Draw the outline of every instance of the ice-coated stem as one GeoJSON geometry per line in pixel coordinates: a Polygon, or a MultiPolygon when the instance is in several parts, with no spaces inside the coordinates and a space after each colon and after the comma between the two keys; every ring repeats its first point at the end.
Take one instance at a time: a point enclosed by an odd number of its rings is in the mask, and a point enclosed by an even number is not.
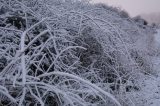
{"type": "Polygon", "coordinates": [[[39,78],[42,77],[53,75],[57,75],[70,77],[80,81],[84,83],[85,83],[98,91],[107,96],[111,99],[119,106],[121,106],[121,105],[115,97],[111,94],[105,91],[99,87],[94,84],[93,84],[90,82],[79,77],[78,76],[63,72],[49,72],[51,73],[46,73],[39,76],[38,75],[39,78]]]}

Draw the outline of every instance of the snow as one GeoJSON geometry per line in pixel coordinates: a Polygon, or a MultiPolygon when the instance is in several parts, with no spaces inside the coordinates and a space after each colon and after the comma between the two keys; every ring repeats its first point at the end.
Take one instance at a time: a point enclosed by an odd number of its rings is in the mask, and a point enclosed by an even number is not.
{"type": "MultiPolygon", "coordinates": [[[[142,75],[141,79],[139,81],[142,86],[141,90],[135,93],[135,94],[137,98],[137,100],[135,101],[140,102],[136,104],[143,106],[160,106],[160,56],[154,56],[152,57],[153,67],[153,71],[156,71],[158,75],[154,76],[152,76],[142,75]]],[[[160,46],[160,29],[158,29],[156,34],[154,35],[155,39],[155,42],[156,46],[160,46]]]]}
{"type": "Polygon", "coordinates": [[[157,44],[157,46],[160,45],[160,29],[158,29],[157,32],[158,33],[153,36],[155,36],[155,40],[157,44]]]}

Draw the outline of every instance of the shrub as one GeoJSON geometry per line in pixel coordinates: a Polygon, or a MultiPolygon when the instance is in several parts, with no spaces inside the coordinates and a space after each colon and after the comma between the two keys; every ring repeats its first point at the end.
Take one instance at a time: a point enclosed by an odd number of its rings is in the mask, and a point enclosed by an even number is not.
{"type": "MultiPolygon", "coordinates": [[[[144,61],[143,54],[140,58],[135,52],[132,57],[132,50],[139,53],[138,45],[136,40],[146,35],[146,30],[143,29],[134,24],[132,19],[124,12],[119,12],[119,10],[103,5],[92,5],[86,1],[84,2],[76,0],[25,0],[27,1],[19,0],[12,0],[8,1],[4,0],[0,1],[1,7],[0,21],[4,21],[4,23],[0,24],[0,89],[1,105],[17,105],[21,106],[26,104],[30,105],[69,106],[98,106],[96,105],[104,106],[108,104],[112,106],[118,105],[119,106],[123,105],[123,101],[127,99],[125,93],[138,88],[132,84],[128,85],[128,82],[137,80],[133,77],[138,76],[139,70],[146,70],[141,68],[141,60],[144,61]],[[2,10],[4,5],[8,10],[2,10]],[[138,62],[140,66],[136,66],[138,62]],[[129,17],[126,19],[123,17],[129,17]]],[[[142,66],[148,66],[147,63],[142,66]]],[[[143,41],[142,44],[147,45],[143,41]]]]}

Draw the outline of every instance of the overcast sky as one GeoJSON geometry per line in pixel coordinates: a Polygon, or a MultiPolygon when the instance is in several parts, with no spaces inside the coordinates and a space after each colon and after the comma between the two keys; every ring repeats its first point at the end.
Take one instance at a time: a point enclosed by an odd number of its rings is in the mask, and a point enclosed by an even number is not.
{"type": "Polygon", "coordinates": [[[129,12],[130,15],[133,16],[134,16],[145,13],[145,14],[155,12],[159,12],[160,14],[160,0],[93,0],[91,1],[97,2],[101,2],[106,3],[110,5],[114,6],[118,7],[117,6],[122,8],[123,9],[124,9],[129,12]]]}

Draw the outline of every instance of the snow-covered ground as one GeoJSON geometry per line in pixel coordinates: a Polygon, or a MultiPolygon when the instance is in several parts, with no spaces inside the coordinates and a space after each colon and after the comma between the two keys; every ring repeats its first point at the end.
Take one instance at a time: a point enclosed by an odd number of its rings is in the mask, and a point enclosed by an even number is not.
{"type": "Polygon", "coordinates": [[[160,29],[158,29],[157,32],[158,33],[154,35],[155,37],[155,39],[157,46],[160,45],[160,29]]]}
{"type": "MultiPolygon", "coordinates": [[[[138,92],[137,92],[135,96],[138,97],[136,98],[141,100],[139,101],[138,99],[137,101],[141,102],[138,104],[141,104],[143,106],[160,106],[160,55],[156,55],[158,56],[154,56],[153,59],[153,65],[154,69],[157,73],[157,75],[155,76],[145,76],[144,74],[143,78],[142,76],[140,82],[142,86],[141,90],[138,92]]],[[[157,29],[157,34],[153,35],[155,36],[155,40],[156,46],[160,46],[160,28],[158,31],[157,29]]]]}

